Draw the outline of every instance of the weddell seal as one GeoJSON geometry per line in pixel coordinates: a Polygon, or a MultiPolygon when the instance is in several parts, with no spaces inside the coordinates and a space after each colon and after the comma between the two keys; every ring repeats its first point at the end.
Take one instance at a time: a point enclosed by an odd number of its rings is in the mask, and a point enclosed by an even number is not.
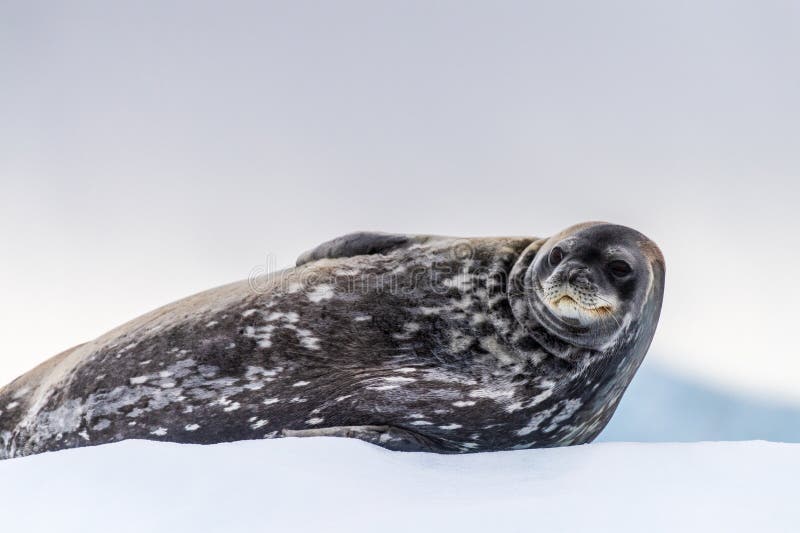
{"type": "Polygon", "coordinates": [[[605,427],[649,347],[657,325],[664,287],[664,260],[657,246],[642,234],[624,226],[593,222],[576,225],[546,239],[527,237],[467,238],[357,233],[334,239],[302,255],[294,268],[213,289],[158,309],[94,340],[61,353],[0,389],[0,457],[5,458],[136,438],[189,443],[208,443],[289,436],[340,436],[357,438],[391,449],[453,453],[559,446],[590,442],[605,427]]]}

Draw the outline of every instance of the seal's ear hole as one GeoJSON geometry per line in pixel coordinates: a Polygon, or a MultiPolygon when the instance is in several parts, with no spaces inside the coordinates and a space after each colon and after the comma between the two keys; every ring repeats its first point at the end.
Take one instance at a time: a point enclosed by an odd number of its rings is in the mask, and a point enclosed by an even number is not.
{"type": "Polygon", "coordinates": [[[564,254],[563,250],[557,246],[550,251],[548,258],[550,265],[554,267],[556,266],[563,260],[564,254]]]}
{"type": "Polygon", "coordinates": [[[624,277],[631,273],[632,269],[630,265],[626,262],[622,260],[615,260],[608,263],[608,269],[614,276],[619,278],[624,277]]]}

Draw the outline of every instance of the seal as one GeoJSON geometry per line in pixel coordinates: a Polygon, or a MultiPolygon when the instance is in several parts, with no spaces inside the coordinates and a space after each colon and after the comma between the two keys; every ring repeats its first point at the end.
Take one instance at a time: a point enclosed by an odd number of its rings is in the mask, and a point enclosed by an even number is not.
{"type": "Polygon", "coordinates": [[[0,458],[132,439],[147,439],[191,443],[209,443],[288,436],[337,436],[358,438],[393,450],[414,450],[455,453],[569,445],[589,442],[604,428],[647,351],[657,326],[664,289],[664,258],[656,245],[641,233],[623,226],[593,221],[573,226],[547,239],[527,237],[465,238],[356,232],[325,243],[299,257],[296,267],[213,289],[157,309],[94,340],[61,353],[0,389],[0,458]]]}

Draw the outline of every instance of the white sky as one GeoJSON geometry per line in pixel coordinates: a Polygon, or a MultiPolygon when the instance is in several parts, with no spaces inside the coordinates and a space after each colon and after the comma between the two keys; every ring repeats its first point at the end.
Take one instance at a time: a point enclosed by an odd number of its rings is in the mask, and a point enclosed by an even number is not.
{"type": "Polygon", "coordinates": [[[292,2],[0,2],[0,381],[5,382],[59,351],[89,339],[158,305],[247,275],[270,254],[288,266],[299,252],[335,235],[359,229],[464,235],[548,234],[581,220],[603,219],[634,226],[661,244],[668,264],[665,310],[650,357],[706,380],[800,402],[800,351],[797,347],[798,184],[800,173],[800,7],[794,2],[412,2],[292,2]]]}

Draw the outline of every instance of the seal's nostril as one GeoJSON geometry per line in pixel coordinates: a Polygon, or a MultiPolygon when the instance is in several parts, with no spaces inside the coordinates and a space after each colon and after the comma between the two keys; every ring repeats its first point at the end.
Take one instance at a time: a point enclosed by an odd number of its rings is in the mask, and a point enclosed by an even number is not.
{"type": "Polygon", "coordinates": [[[581,286],[585,286],[590,284],[588,269],[584,267],[578,267],[571,269],[568,275],[568,281],[573,284],[581,286]]]}

